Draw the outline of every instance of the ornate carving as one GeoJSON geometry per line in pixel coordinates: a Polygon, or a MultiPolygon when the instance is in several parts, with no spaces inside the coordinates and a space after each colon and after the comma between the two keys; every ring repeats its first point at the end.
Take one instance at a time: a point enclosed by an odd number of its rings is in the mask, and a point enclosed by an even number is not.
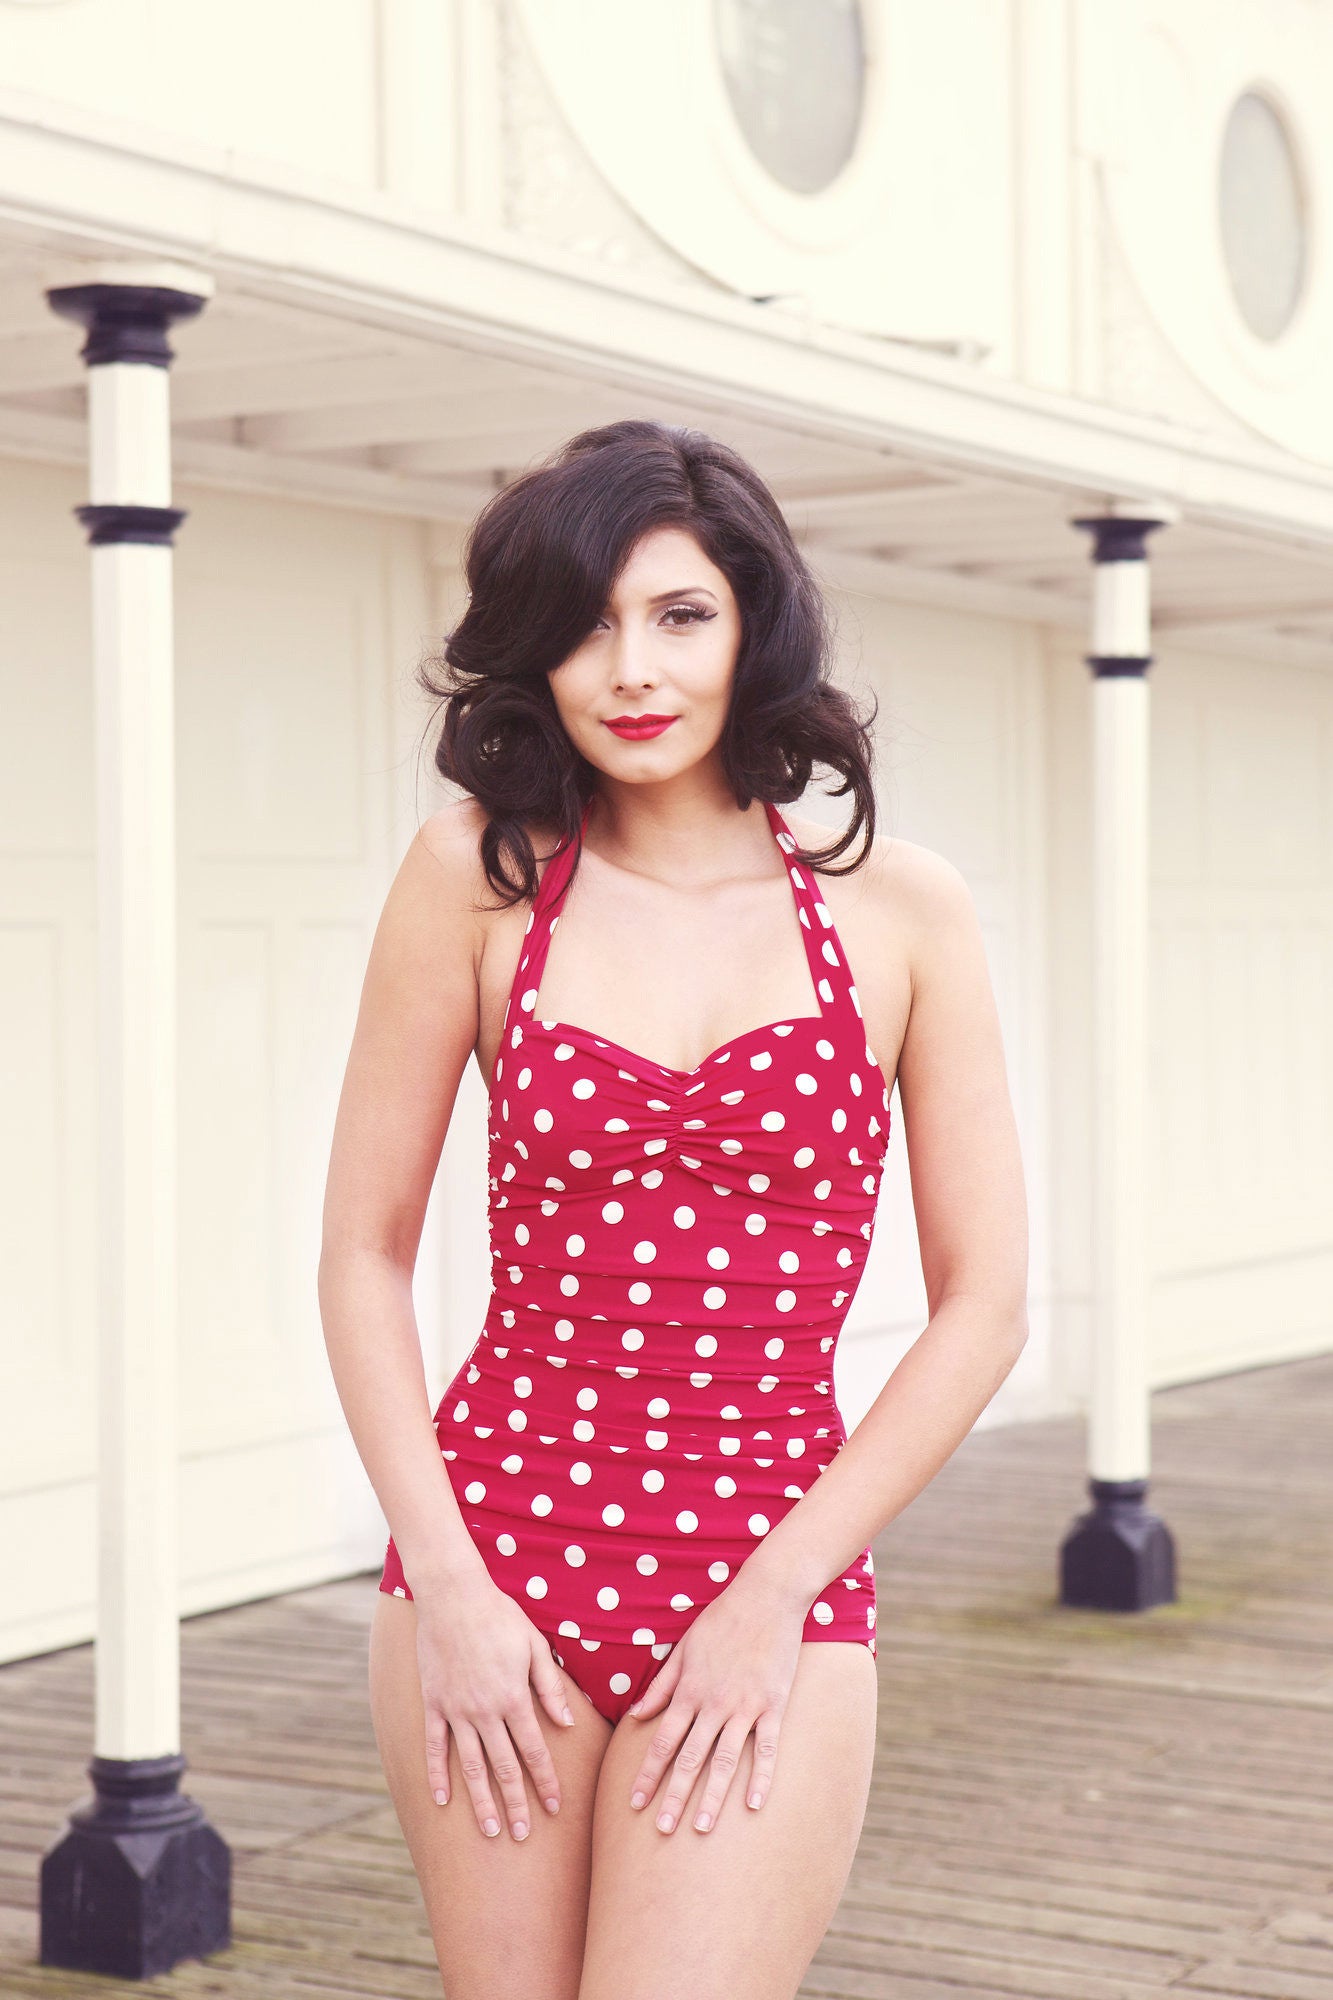
{"type": "Polygon", "coordinates": [[[501,0],[497,7],[503,166],[503,211],[507,226],[591,258],[716,291],[728,290],[674,251],[631,210],[592,163],[550,91],[528,45],[513,0],[501,0]]]}

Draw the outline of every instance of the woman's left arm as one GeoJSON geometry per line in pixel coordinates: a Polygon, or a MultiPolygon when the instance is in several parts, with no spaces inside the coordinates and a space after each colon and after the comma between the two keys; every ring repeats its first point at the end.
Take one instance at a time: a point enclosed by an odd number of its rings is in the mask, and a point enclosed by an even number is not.
{"type": "MultiPolygon", "coordinates": [[[[1027,1337],[1028,1220],[1022,1163],[998,1017],[976,907],[965,879],[953,864],[923,847],[910,848],[910,884],[895,884],[896,915],[909,908],[910,1005],[897,1071],[929,1322],[893,1371],[873,1405],[811,1487],[765,1535],[715,1602],[747,1617],[764,1653],[795,1662],[800,1630],[813,1600],[926,1486],[968,1433],[1013,1367],[1027,1337]]],[[[776,1748],[776,1726],[757,1736],[751,1794],[767,1795],[776,1748]]],[[[651,1796],[664,1762],[655,1752],[669,1732],[658,1730],[635,1789],[651,1796]]],[[[673,1652],[645,1696],[640,1714],[658,1705],[657,1679],[675,1686],[682,1665],[673,1652]]],[[[763,1665],[771,1691],[772,1665],[763,1665]]]]}

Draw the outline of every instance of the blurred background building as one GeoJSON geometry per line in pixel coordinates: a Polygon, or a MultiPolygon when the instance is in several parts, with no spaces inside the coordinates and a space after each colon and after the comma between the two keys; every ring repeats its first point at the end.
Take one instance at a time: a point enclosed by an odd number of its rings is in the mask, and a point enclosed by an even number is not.
{"type": "MultiPolygon", "coordinates": [[[[1088,1395],[1092,1232],[1090,541],[1076,518],[1160,510],[1151,565],[1150,1001],[1143,1187],[1154,1387],[1333,1348],[1333,244],[1333,9],[1303,0],[948,0],[676,0],[227,0],[0,0],[0,1533],[0,1658],[85,1640],[95,1625],[97,1566],[97,864],[89,553],[73,510],[88,499],[87,383],[79,328],[52,312],[45,290],[126,259],[169,258],[210,275],[213,297],[171,335],[178,794],[181,1610],[221,1606],[377,1566],[386,1530],[338,1409],[320,1334],[314,1280],[332,1118],[372,929],[397,861],[438,792],[412,669],[459,613],[461,536],[492,490],[582,426],[634,414],[700,425],[744,451],[773,486],[836,607],[847,684],[879,693],[882,827],[953,859],[978,900],[1003,1020],[1032,1212],[1031,1341],[983,1422],[1082,1408],[1088,1395]]],[[[469,1069],[429,1216],[415,1292],[433,1395],[479,1331],[487,1287],[484,1085],[469,1069]]],[[[897,1097],[876,1245],[839,1353],[838,1396],[853,1425],[926,1320],[897,1097]]]]}

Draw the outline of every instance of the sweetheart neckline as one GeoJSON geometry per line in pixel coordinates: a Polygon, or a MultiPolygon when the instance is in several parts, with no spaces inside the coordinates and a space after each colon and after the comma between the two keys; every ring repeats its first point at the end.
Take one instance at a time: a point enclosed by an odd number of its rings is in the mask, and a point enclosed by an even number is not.
{"type": "MultiPolygon", "coordinates": [[[[691,1070],[681,1070],[669,1062],[658,1062],[655,1056],[644,1056],[592,1028],[580,1028],[568,1020],[530,1020],[522,1032],[529,1035],[533,1028],[542,1028],[546,1034],[561,1034],[566,1037],[578,1034],[598,1046],[598,1052],[610,1052],[671,1076],[697,1076],[719,1056],[724,1056],[743,1042],[752,1042],[758,1034],[773,1034],[777,1028],[794,1028],[807,1020],[819,1028],[827,1028],[828,1014],[787,1014],[783,1020],[765,1020],[756,1028],[748,1028],[717,1045],[691,1070]]],[[[494,1071],[489,1085],[494,1091],[494,1071]]]]}

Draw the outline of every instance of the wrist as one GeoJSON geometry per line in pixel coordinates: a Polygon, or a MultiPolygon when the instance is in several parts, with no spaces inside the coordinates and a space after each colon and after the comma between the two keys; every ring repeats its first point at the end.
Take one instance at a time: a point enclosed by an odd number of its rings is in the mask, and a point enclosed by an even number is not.
{"type": "Polygon", "coordinates": [[[450,1599],[497,1588],[479,1553],[475,1550],[449,1555],[432,1552],[430,1556],[415,1562],[399,1551],[404,1576],[414,1600],[450,1599]]]}
{"type": "Polygon", "coordinates": [[[762,1543],[746,1560],[733,1579],[733,1585],[763,1601],[780,1614],[785,1613],[804,1619],[818,1591],[805,1592],[800,1580],[762,1543]]]}

